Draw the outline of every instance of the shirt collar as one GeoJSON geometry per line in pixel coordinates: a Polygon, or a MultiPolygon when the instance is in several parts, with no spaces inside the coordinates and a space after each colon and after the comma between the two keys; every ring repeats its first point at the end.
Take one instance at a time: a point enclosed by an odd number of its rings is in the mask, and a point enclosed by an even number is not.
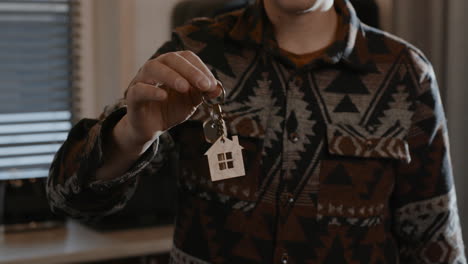
{"type": "MultiPolygon", "coordinates": [[[[372,71],[376,69],[372,64],[367,51],[367,41],[363,32],[360,20],[359,20],[353,7],[348,0],[335,0],[335,7],[342,22],[338,29],[337,38],[333,44],[328,47],[323,55],[305,66],[305,68],[311,68],[323,65],[330,65],[337,66],[341,64],[359,71],[372,71]]],[[[279,55],[279,49],[275,40],[272,26],[268,20],[261,1],[260,0],[255,3],[247,7],[234,26],[229,33],[230,38],[234,40],[262,46],[265,51],[272,53],[272,55],[279,55]]]]}

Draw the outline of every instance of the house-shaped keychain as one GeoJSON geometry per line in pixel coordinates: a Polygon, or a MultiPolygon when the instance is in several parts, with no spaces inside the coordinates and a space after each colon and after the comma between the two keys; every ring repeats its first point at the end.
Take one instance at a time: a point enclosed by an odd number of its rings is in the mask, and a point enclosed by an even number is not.
{"type": "Polygon", "coordinates": [[[239,143],[237,136],[233,136],[231,140],[225,137],[218,138],[208,151],[204,154],[207,156],[209,165],[210,173],[212,181],[216,181],[233,178],[245,175],[245,171],[243,159],[242,155],[242,151],[243,147],[239,143]]]}

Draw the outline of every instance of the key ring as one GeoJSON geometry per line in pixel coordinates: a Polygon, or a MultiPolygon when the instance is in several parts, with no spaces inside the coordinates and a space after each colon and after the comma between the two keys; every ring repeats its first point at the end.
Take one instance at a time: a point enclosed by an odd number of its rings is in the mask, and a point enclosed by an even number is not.
{"type": "MultiPolygon", "coordinates": [[[[225,101],[226,91],[223,86],[221,82],[218,79],[217,81],[217,85],[221,87],[222,91],[220,103],[221,105],[224,104],[225,101]]],[[[212,108],[214,104],[209,102],[209,99],[206,99],[204,94],[203,96],[202,94],[202,101],[205,106],[209,108],[212,108]]]]}

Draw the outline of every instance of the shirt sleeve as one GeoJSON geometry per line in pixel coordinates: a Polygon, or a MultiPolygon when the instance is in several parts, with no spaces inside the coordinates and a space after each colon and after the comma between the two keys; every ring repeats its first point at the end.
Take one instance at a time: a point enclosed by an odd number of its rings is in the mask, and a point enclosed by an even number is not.
{"type": "Polygon", "coordinates": [[[434,72],[429,62],[420,53],[412,52],[419,78],[415,94],[416,108],[409,133],[407,138],[412,162],[398,165],[394,197],[392,202],[394,210],[394,230],[400,251],[400,263],[444,263],[457,264],[467,263],[465,257],[456,199],[456,193],[453,180],[446,121],[434,72]]]}
{"type": "MultiPolygon", "coordinates": [[[[125,97],[113,105],[107,107],[98,119],[83,119],[73,126],[66,140],[56,154],[50,168],[47,184],[47,194],[50,207],[56,213],[61,213],[78,219],[91,220],[114,213],[124,207],[133,194],[137,186],[139,176],[143,173],[155,173],[162,167],[173,148],[173,141],[168,131],[162,134],[158,138],[149,148],[131,167],[124,175],[117,175],[114,179],[106,181],[95,181],[95,172],[104,164],[103,145],[104,139],[110,136],[113,128],[126,113],[125,97]]],[[[180,46],[174,36],[173,40],[166,43],[150,58],[154,58],[164,53],[178,50],[180,46]]]]}

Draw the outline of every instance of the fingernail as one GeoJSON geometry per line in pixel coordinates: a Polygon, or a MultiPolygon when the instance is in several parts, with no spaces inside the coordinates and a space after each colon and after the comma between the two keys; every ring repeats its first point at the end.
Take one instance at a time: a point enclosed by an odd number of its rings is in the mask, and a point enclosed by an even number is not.
{"type": "Polygon", "coordinates": [[[176,80],[175,84],[176,88],[178,91],[183,92],[187,90],[188,88],[188,83],[184,80],[180,78],[176,80]]]}
{"type": "Polygon", "coordinates": [[[208,79],[204,78],[199,81],[198,82],[197,84],[200,89],[204,90],[208,90],[210,87],[210,83],[208,79]]]}

